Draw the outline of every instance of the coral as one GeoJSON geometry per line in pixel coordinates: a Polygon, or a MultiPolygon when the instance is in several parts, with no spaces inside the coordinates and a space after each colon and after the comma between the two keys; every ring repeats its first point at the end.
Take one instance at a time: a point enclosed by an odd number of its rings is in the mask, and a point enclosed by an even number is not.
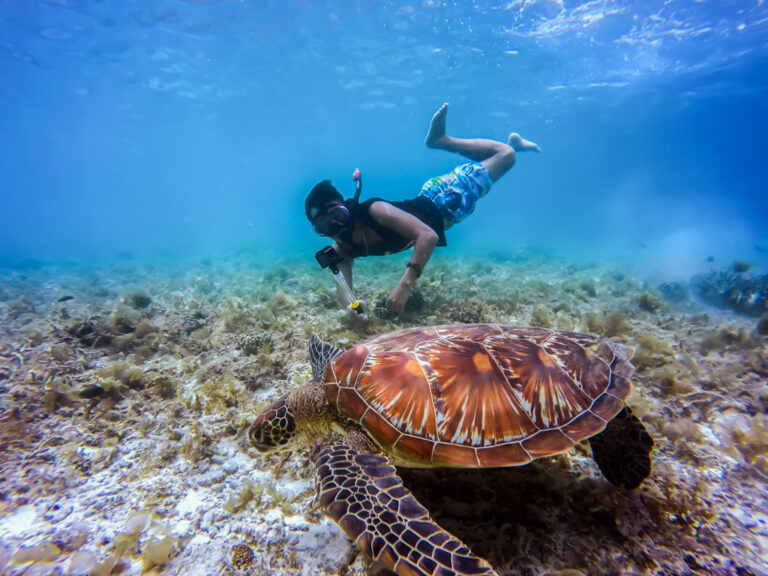
{"type": "Polygon", "coordinates": [[[187,334],[191,334],[196,331],[201,329],[204,327],[207,316],[203,311],[199,310],[193,311],[185,311],[181,316],[180,327],[183,332],[187,334]]]}
{"type": "Polygon", "coordinates": [[[666,282],[658,285],[658,290],[668,302],[677,303],[684,301],[689,295],[689,289],[687,285],[681,282],[666,282]]]}
{"type": "Polygon", "coordinates": [[[768,275],[758,276],[750,278],[740,274],[728,271],[713,272],[695,276],[691,280],[692,289],[707,303],[718,308],[730,308],[745,315],[760,316],[768,311],[768,275]]]}
{"type": "Polygon", "coordinates": [[[238,340],[238,347],[247,355],[269,354],[273,352],[275,344],[272,334],[268,331],[261,331],[259,332],[251,332],[241,335],[238,340]]]}
{"type": "Polygon", "coordinates": [[[407,311],[412,312],[418,312],[422,310],[426,307],[427,302],[424,293],[421,289],[417,288],[413,288],[411,291],[408,302],[406,303],[406,307],[407,311]]]}
{"type": "Polygon", "coordinates": [[[124,296],[123,301],[128,305],[136,309],[143,309],[148,307],[151,303],[151,299],[149,295],[142,291],[136,291],[124,296]]]}
{"type": "Polygon", "coordinates": [[[337,296],[332,291],[328,290],[320,290],[315,293],[314,297],[314,301],[317,306],[321,308],[328,309],[337,309],[340,305],[337,296]]]}
{"type": "Polygon", "coordinates": [[[491,321],[493,316],[487,304],[481,300],[473,299],[467,299],[465,300],[458,300],[453,303],[448,313],[448,319],[451,322],[464,323],[478,323],[491,321]]]}
{"type": "Polygon", "coordinates": [[[231,563],[233,567],[239,570],[246,569],[254,563],[254,554],[251,548],[244,544],[238,544],[233,546],[231,552],[232,554],[231,563]]]}
{"type": "MultiPolygon", "coordinates": [[[[409,313],[415,313],[425,308],[425,299],[423,294],[420,290],[412,289],[409,299],[406,303],[404,312],[409,313]]],[[[392,316],[389,312],[387,306],[387,301],[389,296],[389,292],[381,292],[374,297],[375,305],[373,309],[373,313],[377,318],[386,319],[392,316]]]]}

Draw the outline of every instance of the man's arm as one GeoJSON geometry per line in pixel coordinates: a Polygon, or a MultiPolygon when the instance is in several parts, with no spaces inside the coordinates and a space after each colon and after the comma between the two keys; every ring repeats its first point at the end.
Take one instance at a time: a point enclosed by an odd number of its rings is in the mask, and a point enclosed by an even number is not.
{"type": "Polygon", "coordinates": [[[375,220],[382,225],[413,241],[413,253],[410,261],[399,282],[390,293],[387,304],[388,310],[395,314],[401,314],[409,297],[411,288],[420,275],[429,260],[438,241],[438,235],[433,229],[414,216],[386,202],[378,201],[371,205],[369,214],[375,220]]]}
{"type": "Polygon", "coordinates": [[[345,279],[350,289],[353,289],[352,267],[353,259],[344,251],[339,242],[334,242],[333,248],[342,260],[339,262],[338,267],[345,279]]]}
{"type": "MultiPolygon", "coordinates": [[[[343,250],[337,241],[332,247],[342,259],[338,266],[339,270],[344,278],[350,290],[354,293],[353,288],[353,280],[352,269],[353,259],[343,250]]],[[[349,317],[355,322],[365,322],[368,320],[366,307],[364,301],[358,299],[359,307],[355,311],[347,304],[347,299],[343,293],[341,287],[337,284],[336,288],[338,301],[344,306],[346,306],[349,317]]]]}

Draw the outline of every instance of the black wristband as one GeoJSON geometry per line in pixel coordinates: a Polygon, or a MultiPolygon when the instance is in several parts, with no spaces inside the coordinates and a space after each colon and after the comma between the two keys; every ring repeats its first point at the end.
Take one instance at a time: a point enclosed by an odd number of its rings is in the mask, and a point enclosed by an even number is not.
{"type": "Polygon", "coordinates": [[[407,268],[411,268],[413,269],[418,279],[421,275],[423,270],[423,266],[414,262],[410,262],[407,264],[407,268]]]}

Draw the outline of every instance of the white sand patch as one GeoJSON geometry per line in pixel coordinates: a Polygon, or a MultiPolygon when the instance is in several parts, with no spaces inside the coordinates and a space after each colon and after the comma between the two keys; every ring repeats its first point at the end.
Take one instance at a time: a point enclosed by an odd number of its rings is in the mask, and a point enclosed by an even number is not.
{"type": "Polygon", "coordinates": [[[176,507],[177,511],[183,516],[186,516],[194,512],[197,512],[201,507],[205,505],[205,501],[197,490],[191,490],[178,504],[176,507]]]}
{"type": "Polygon", "coordinates": [[[17,509],[10,515],[0,518],[0,534],[5,538],[18,538],[33,531],[38,524],[38,513],[33,505],[26,505],[17,509]]]}

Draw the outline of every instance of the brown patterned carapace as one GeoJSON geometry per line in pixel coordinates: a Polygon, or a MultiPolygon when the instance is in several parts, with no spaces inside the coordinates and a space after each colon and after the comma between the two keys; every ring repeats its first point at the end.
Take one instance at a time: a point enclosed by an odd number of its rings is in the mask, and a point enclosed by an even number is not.
{"type": "Polygon", "coordinates": [[[414,466],[451,466],[472,467],[521,465],[539,457],[557,454],[600,432],[621,409],[630,391],[631,349],[595,337],[569,332],[488,324],[447,326],[406,330],[376,338],[347,351],[330,361],[323,377],[328,403],[347,417],[361,424],[379,445],[391,451],[399,461],[414,466]]]}

